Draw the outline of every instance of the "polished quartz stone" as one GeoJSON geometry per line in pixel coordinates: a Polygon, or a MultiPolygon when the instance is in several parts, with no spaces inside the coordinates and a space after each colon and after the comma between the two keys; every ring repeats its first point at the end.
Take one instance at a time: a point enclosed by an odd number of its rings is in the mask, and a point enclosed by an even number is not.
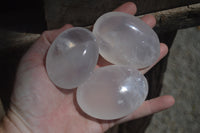
{"type": "Polygon", "coordinates": [[[148,85],[146,79],[139,71],[134,68],[127,66],[110,65],[105,67],[97,68],[89,78],[82,84],[78,87],[77,92],[77,100],[78,104],[83,111],[87,114],[93,117],[100,119],[108,120],[120,118],[129,114],[138,108],[142,104],[146,97],[148,92],[148,85]]]}
{"type": "Polygon", "coordinates": [[[98,46],[96,42],[96,40],[93,34],[88,30],[83,28],[77,27],[75,28],[71,28],[65,31],[58,36],[49,48],[46,59],[46,67],[48,75],[52,82],[57,86],[61,88],[67,89],[71,89],[76,87],[80,85],[82,83],[90,76],[96,65],[99,53],[98,52],[98,46]]]}
{"type": "Polygon", "coordinates": [[[143,68],[151,65],[156,62],[159,56],[160,52],[160,45],[159,40],[155,32],[146,24],[141,20],[136,17],[133,16],[125,13],[119,12],[111,12],[103,15],[99,18],[98,19],[94,25],[94,27],[93,32],[97,39],[97,41],[99,45],[100,50],[100,54],[108,61],[114,64],[119,65],[129,65],[133,66],[137,68],[143,68]]]}

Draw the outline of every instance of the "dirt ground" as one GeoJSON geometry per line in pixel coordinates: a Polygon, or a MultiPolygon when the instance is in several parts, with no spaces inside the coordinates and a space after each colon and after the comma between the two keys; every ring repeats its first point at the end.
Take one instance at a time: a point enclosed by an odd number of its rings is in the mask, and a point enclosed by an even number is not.
{"type": "Polygon", "coordinates": [[[195,27],[191,28],[179,30],[177,34],[172,47],[170,51],[170,55],[168,60],[167,71],[166,71],[161,95],[169,94],[175,97],[176,102],[174,106],[166,111],[155,114],[152,121],[146,132],[147,133],[199,133],[200,129],[200,105],[199,107],[200,99],[200,80],[199,82],[200,76],[200,30],[195,27]]]}

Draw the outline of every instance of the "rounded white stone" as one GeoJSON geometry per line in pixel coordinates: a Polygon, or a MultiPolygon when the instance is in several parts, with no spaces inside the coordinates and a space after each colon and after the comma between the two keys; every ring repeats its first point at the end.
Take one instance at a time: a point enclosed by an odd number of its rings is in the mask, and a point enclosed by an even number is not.
{"type": "Polygon", "coordinates": [[[97,41],[99,45],[100,50],[100,54],[107,60],[112,63],[118,65],[129,65],[133,66],[137,68],[143,68],[152,65],[158,58],[160,54],[160,45],[159,40],[155,32],[146,24],[141,20],[136,17],[133,16],[125,13],[119,12],[111,12],[103,15],[95,21],[93,32],[97,39],[97,41]]]}
{"type": "Polygon", "coordinates": [[[129,66],[110,65],[108,66],[96,69],[90,77],[82,84],[78,87],[77,92],[77,102],[81,109],[87,114],[93,117],[100,119],[108,120],[120,118],[125,116],[129,114],[138,108],[142,104],[146,97],[148,92],[148,84],[145,77],[137,70],[129,66]]]}
{"type": "Polygon", "coordinates": [[[55,85],[61,88],[67,89],[71,89],[76,87],[78,86],[86,80],[94,69],[96,65],[98,57],[98,46],[96,42],[96,40],[92,33],[88,30],[83,28],[77,27],[76,28],[72,28],[68,29],[59,35],[52,44],[49,49],[47,54],[46,61],[46,69],[49,77],[55,85]]]}

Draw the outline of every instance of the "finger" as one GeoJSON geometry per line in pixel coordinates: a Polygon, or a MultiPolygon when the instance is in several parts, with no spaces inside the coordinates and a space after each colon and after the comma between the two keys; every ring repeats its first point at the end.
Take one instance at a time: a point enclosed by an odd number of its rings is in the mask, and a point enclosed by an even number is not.
{"type": "Polygon", "coordinates": [[[139,69],[142,74],[145,74],[147,72],[155,65],[164,57],[166,56],[168,52],[168,48],[166,44],[162,43],[160,43],[160,55],[157,61],[152,65],[144,69],[139,69]]]}
{"type": "MultiPolygon", "coordinates": [[[[137,8],[135,4],[131,2],[128,2],[122,5],[113,11],[117,11],[126,13],[130,14],[135,15],[137,11],[137,8]]],[[[154,27],[156,23],[156,20],[154,16],[149,14],[150,15],[146,15],[141,18],[143,21],[151,27],[154,27]]]]}
{"type": "Polygon", "coordinates": [[[156,25],[156,20],[154,16],[149,14],[150,15],[146,15],[141,18],[141,20],[142,20],[148,25],[152,28],[156,25]]]}
{"type": "Polygon", "coordinates": [[[35,62],[35,64],[43,64],[43,61],[45,57],[47,51],[50,45],[60,33],[64,32],[63,31],[72,27],[72,25],[68,24],[66,24],[66,25],[59,29],[52,30],[43,32],[39,39],[35,42],[27,52],[23,58],[21,59],[24,60],[31,60],[35,62]]]}
{"type": "Polygon", "coordinates": [[[138,109],[131,114],[124,118],[119,120],[115,123],[118,124],[129,121],[131,120],[140,118],[151,114],[159,112],[168,108],[172,106],[175,102],[174,98],[171,96],[168,95],[164,96],[160,96],[160,97],[145,101],[138,109]]]}
{"type": "Polygon", "coordinates": [[[44,32],[44,35],[50,43],[52,43],[58,35],[67,29],[74,27],[70,24],[67,24],[62,27],[63,28],[48,31],[44,32]]]}
{"type": "Polygon", "coordinates": [[[123,12],[129,14],[135,15],[135,14],[137,10],[137,8],[135,4],[131,2],[126,2],[128,3],[125,3],[114,10],[114,11],[123,12]]]}

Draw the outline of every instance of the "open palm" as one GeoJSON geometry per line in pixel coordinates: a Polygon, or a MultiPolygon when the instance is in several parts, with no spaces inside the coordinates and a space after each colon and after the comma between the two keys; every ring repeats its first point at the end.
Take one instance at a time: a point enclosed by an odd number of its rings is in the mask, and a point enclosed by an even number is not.
{"type": "MultiPolygon", "coordinates": [[[[173,105],[174,101],[173,97],[169,96],[164,96],[160,97],[144,102],[139,109],[134,112],[128,116],[121,119],[109,121],[98,120],[90,117],[83,113],[76,104],[75,97],[75,90],[65,90],[57,88],[49,79],[46,72],[45,65],[45,57],[48,49],[51,44],[56,37],[63,31],[67,29],[73,27],[70,25],[66,25],[60,29],[49,31],[44,32],[34,45],[32,46],[24,56],[21,61],[18,69],[14,91],[11,100],[10,110],[7,116],[10,120],[20,132],[24,132],[45,133],[101,133],[105,131],[114,125],[130,120],[142,117],[162,110],[168,108],[173,105]]],[[[133,3],[126,3],[115,10],[131,14],[135,14],[136,8],[133,3]]],[[[155,24],[155,20],[152,16],[148,15],[142,18],[149,26],[153,27],[155,24]]],[[[165,56],[167,52],[167,48],[165,44],[161,44],[161,52],[159,60],[165,56]]],[[[103,66],[109,64],[104,59],[100,58],[98,64],[100,65],[97,67],[103,66]]],[[[152,66],[141,71],[144,73],[148,71],[152,66]]]]}

